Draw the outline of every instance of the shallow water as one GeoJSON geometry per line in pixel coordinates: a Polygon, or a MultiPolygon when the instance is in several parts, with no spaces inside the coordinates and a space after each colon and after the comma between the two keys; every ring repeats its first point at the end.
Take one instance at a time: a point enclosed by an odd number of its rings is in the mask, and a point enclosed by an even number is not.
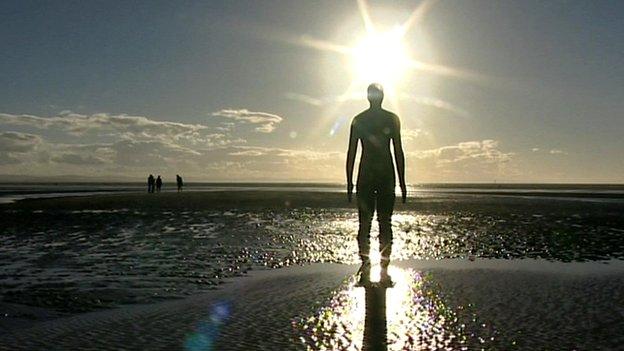
{"type": "MultiPolygon", "coordinates": [[[[356,263],[358,259],[356,239],[357,229],[357,213],[349,209],[303,209],[276,211],[147,211],[133,210],[33,211],[4,209],[0,254],[0,289],[3,301],[42,307],[71,313],[184,296],[215,288],[224,278],[246,274],[249,270],[280,267],[310,262],[356,263]]],[[[529,210],[522,213],[483,214],[476,211],[429,214],[398,212],[393,217],[394,238],[392,259],[421,258],[540,258],[559,261],[574,261],[624,259],[624,221],[621,216],[600,216],[581,213],[533,213],[529,210]]],[[[372,237],[377,237],[377,225],[373,223],[372,237]]]]}

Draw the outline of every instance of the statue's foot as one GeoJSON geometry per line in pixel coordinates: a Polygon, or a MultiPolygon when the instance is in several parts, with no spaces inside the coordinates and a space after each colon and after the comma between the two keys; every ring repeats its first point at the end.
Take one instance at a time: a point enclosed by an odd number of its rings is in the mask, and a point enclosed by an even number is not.
{"type": "Polygon", "coordinates": [[[380,278],[379,285],[382,287],[393,287],[395,284],[390,275],[388,274],[387,269],[382,269],[382,271],[380,273],[380,278]]]}
{"type": "Polygon", "coordinates": [[[370,275],[371,265],[369,261],[364,261],[360,267],[358,271],[359,275],[359,278],[357,283],[356,286],[365,287],[370,285],[370,275]]]}

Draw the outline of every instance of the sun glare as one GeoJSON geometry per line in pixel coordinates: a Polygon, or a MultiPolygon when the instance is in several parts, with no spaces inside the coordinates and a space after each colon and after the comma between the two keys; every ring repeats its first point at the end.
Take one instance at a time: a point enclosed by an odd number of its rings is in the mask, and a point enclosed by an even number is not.
{"type": "Polygon", "coordinates": [[[351,58],[354,77],[357,81],[381,83],[385,87],[391,88],[396,86],[405,75],[410,67],[410,60],[407,49],[403,41],[403,34],[400,27],[396,26],[393,30],[385,32],[375,32],[369,33],[354,47],[351,58]]]}

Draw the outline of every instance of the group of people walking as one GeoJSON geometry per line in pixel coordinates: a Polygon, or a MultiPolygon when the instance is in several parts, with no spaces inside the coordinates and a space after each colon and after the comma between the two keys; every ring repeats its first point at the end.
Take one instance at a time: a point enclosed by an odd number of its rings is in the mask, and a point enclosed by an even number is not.
{"type": "MultiPolygon", "coordinates": [[[[162,188],[163,182],[163,181],[160,175],[159,175],[155,178],[151,173],[148,177],[147,181],[148,189],[148,193],[160,192],[162,188]]],[[[178,192],[182,191],[183,184],[183,180],[181,176],[180,175],[176,175],[177,190],[178,192]]]]}

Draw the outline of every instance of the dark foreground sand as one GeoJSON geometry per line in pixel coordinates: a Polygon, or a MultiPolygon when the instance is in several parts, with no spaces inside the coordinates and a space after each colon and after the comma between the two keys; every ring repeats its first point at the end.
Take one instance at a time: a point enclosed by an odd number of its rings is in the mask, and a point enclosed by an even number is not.
{"type": "MultiPolygon", "coordinates": [[[[457,349],[461,347],[493,349],[554,350],[620,350],[624,341],[624,265],[621,260],[608,263],[556,263],[534,260],[442,260],[438,261],[399,261],[395,269],[416,280],[404,282],[396,272],[398,283],[388,301],[388,332],[409,331],[413,335],[388,335],[390,351],[412,343],[412,349],[428,346],[432,349],[457,349]],[[397,308],[392,294],[410,290],[411,301],[397,308]]],[[[327,345],[351,345],[352,349],[360,349],[362,342],[357,330],[364,321],[362,304],[363,289],[353,287],[354,266],[333,264],[315,264],[253,273],[248,277],[231,279],[221,289],[181,300],[145,305],[137,305],[43,322],[24,328],[14,328],[0,335],[0,350],[45,350],[68,349],[95,350],[169,350],[178,349],[201,350],[253,350],[317,349],[323,341],[327,345]],[[340,325],[352,327],[341,340],[340,325]]]]}

